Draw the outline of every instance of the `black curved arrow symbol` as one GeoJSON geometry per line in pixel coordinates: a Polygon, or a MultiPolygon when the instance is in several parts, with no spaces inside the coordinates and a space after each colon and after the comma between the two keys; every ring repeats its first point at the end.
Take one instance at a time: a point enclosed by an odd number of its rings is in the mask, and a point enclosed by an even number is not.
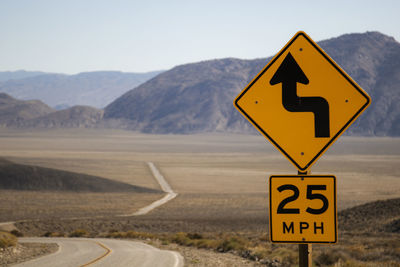
{"type": "Polygon", "coordinates": [[[316,138],[325,137],[330,137],[329,107],[328,101],[321,97],[299,97],[297,94],[297,83],[308,84],[309,80],[308,79],[291,54],[289,53],[283,61],[270,81],[271,85],[282,83],[282,102],[285,109],[291,112],[313,112],[314,116],[315,136],[316,138]]]}

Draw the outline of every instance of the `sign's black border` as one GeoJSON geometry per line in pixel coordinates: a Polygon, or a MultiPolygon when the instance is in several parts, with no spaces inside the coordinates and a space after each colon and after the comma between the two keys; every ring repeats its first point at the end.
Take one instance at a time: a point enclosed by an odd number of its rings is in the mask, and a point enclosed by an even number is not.
{"type": "Polygon", "coordinates": [[[301,244],[314,243],[329,244],[333,244],[337,243],[338,236],[337,225],[337,207],[336,202],[337,204],[336,198],[337,200],[336,186],[337,188],[336,181],[336,177],[333,175],[271,175],[269,179],[269,234],[271,242],[276,243],[290,243],[301,244]],[[331,242],[319,241],[275,241],[273,240],[272,229],[272,212],[271,203],[272,199],[271,194],[271,183],[273,178],[297,178],[299,179],[304,178],[308,179],[309,178],[322,178],[333,178],[334,184],[334,212],[335,234],[335,240],[331,242]]]}
{"type": "Polygon", "coordinates": [[[292,39],[268,64],[258,75],[236,99],[234,102],[235,105],[253,124],[266,137],[293,163],[299,170],[304,171],[308,169],[319,157],[342,133],[357,117],[370,103],[370,97],[339,67],[330,57],[303,32],[298,32],[292,39]],[[242,97],[257,81],[270,67],[291,45],[299,36],[303,36],[329,63],[362,95],[366,98],[367,101],[341,129],[337,132],[335,136],[331,138],[329,142],[309,161],[304,167],[301,167],[281,146],[263,129],[239,106],[238,102],[242,97]]]}

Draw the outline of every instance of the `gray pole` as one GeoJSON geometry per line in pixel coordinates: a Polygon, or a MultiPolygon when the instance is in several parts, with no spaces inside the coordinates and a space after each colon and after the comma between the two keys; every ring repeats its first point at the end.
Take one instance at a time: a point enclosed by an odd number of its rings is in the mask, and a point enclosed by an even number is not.
{"type": "MultiPolygon", "coordinates": [[[[312,267],[312,244],[300,244],[298,245],[299,259],[299,267],[312,267]]],[[[298,175],[307,175],[307,170],[306,172],[302,172],[298,171],[298,175]]]]}

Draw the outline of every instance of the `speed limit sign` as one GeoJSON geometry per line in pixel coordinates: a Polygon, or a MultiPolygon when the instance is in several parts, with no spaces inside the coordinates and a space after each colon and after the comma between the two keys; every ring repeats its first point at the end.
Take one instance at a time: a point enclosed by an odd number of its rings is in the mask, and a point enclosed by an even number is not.
{"type": "Polygon", "coordinates": [[[332,175],[272,175],[269,180],[270,204],[270,238],[272,242],[283,243],[336,243],[337,239],[336,178],[332,175]]]}

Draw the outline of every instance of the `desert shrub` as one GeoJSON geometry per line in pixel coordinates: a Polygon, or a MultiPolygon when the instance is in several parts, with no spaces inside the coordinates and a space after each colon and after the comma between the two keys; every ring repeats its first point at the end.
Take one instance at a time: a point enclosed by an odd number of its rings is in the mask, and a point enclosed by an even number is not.
{"type": "Polygon", "coordinates": [[[198,248],[213,249],[217,249],[219,242],[217,240],[205,239],[199,239],[198,241],[197,239],[196,246],[198,248]]]}
{"type": "Polygon", "coordinates": [[[259,241],[266,242],[270,241],[269,240],[269,235],[268,234],[264,234],[259,237],[259,241]]]}
{"type": "Polygon", "coordinates": [[[217,249],[220,245],[220,241],[213,239],[209,239],[205,238],[201,235],[196,233],[186,233],[180,232],[171,237],[170,241],[180,245],[187,246],[191,246],[199,248],[212,249],[217,249]]]}
{"type": "Polygon", "coordinates": [[[47,232],[42,235],[45,237],[50,237],[52,234],[52,232],[47,232]]]}
{"type": "Polygon", "coordinates": [[[88,236],[88,232],[86,230],[82,229],[76,229],[76,230],[70,233],[69,236],[70,237],[83,237],[88,236]]]}
{"type": "Polygon", "coordinates": [[[245,246],[246,242],[242,239],[238,237],[228,237],[223,240],[218,247],[217,250],[221,252],[236,251],[241,251],[245,249],[245,246]]]}
{"type": "Polygon", "coordinates": [[[172,239],[173,242],[178,244],[180,245],[189,246],[193,245],[193,241],[187,236],[188,235],[182,232],[180,232],[176,234],[175,235],[172,239]]]}
{"type": "Polygon", "coordinates": [[[127,238],[144,239],[154,239],[157,237],[154,234],[142,232],[128,231],[125,236],[127,238]]]}
{"type": "Polygon", "coordinates": [[[144,236],[144,235],[135,231],[129,231],[125,233],[125,237],[128,238],[143,238],[144,236]]]}
{"type": "Polygon", "coordinates": [[[17,242],[17,237],[9,233],[5,232],[0,232],[0,248],[4,248],[12,246],[16,246],[17,242]]]}
{"type": "Polygon", "coordinates": [[[45,237],[65,237],[65,234],[61,232],[47,232],[42,235],[45,237]]]}
{"type": "Polygon", "coordinates": [[[111,232],[110,232],[105,236],[108,238],[125,238],[126,233],[115,231],[111,232]]]}
{"type": "Polygon", "coordinates": [[[326,252],[322,252],[315,260],[318,266],[327,266],[332,265],[338,261],[339,259],[338,255],[333,253],[326,252]]]}
{"type": "Polygon", "coordinates": [[[187,237],[191,239],[203,239],[203,236],[201,234],[195,233],[187,233],[187,237]]]}
{"type": "MultiPolygon", "coordinates": [[[[337,264],[338,266],[343,267],[373,267],[378,266],[380,265],[372,264],[361,263],[351,259],[344,262],[343,263],[340,259],[339,262],[337,264]]],[[[387,266],[391,266],[391,265],[387,265],[387,266]]],[[[395,265],[393,265],[393,266],[397,266],[395,265]]]]}
{"type": "Polygon", "coordinates": [[[341,262],[342,262],[346,260],[346,256],[345,258],[344,254],[337,250],[326,250],[328,251],[324,251],[316,257],[315,262],[317,266],[328,266],[333,265],[340,261],[341,262]]]}
{"type": "Polygon", "coordinates": [[[258,246],[250,249],[248,258],[255,260],[258,259],[264,259],[268,257],[271,253],[270,249],[267,248],[263,246],[258,246]]]}
{"type": "Polygon", "coordinates": [[[299,262],[298,261],[298,251],[296,250],[285,247],[274,247],[274,248],[269,256],[272,260],[276,261],[281,263],[282,266],[290,266],[294,265],[299,262]]]}
{"type": "Polygon", "coordinates": [[[142,239],[152,239],[157,237],[153,234],[149,233],[145,233],[133,231],[124,232],[112,231],[113,232],[109,232],[106,236],[108,238],[123,238],[142,239]]]}
{"type": "Polygon", "coordinates": [[[22,233],[19,231],[15,229],[10,232],[10,233],[15,236],[18,237],[23,237],[23,233],[22,233]]]}

